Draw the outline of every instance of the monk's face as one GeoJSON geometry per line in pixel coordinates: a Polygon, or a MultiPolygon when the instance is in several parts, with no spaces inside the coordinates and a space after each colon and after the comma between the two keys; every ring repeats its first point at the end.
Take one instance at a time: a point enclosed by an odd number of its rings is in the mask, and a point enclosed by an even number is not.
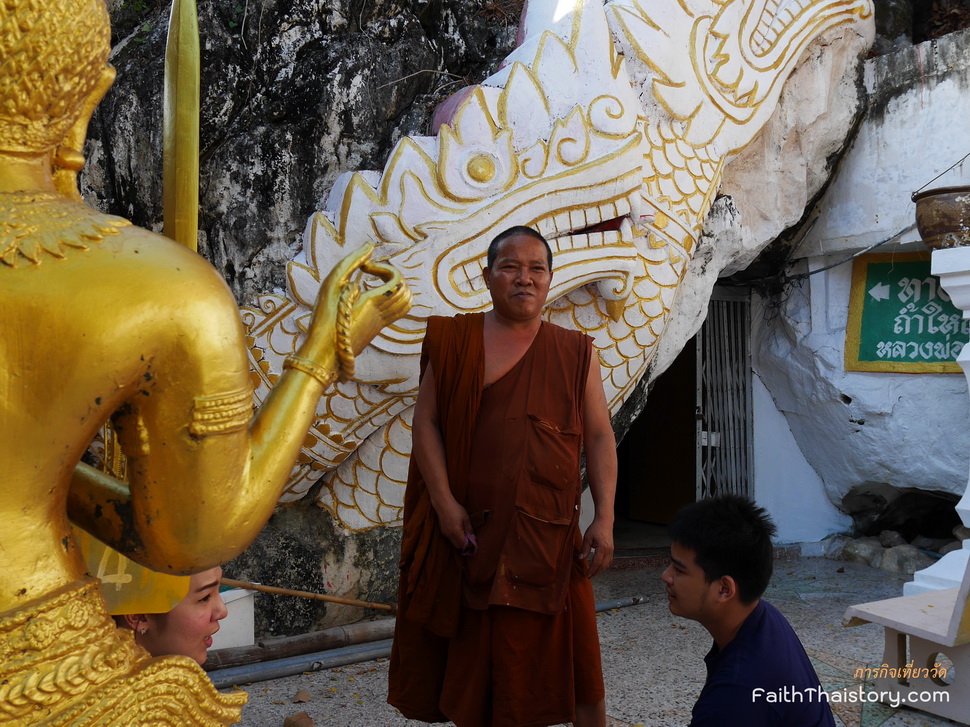
{"type": "Polygon", "coordinates": [[[529,235],[514,235],[501,244],[492,267],[484,269],[483,274],[493,302],[493,310],[498,317],[514,321],[526,321],[539,317],[545,304],[552,278],[552,272],[549,267],[547,248],[541,241],[529,235]]]}

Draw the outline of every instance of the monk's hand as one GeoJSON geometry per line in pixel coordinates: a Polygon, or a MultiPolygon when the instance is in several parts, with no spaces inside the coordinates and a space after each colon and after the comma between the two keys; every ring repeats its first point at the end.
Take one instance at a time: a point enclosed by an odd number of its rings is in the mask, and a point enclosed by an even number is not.
{"type": "Polygon", "coordinates": [[[451,496],[450,498],[442,498],[442,501],[434,504],[435,510],[438,517],[440,529],[445,538],[457,549],[462,550],[467,546],[466,536],[474,533],[466,510],[451,496]]]}
{"type": "Polygon", "coordinates": [[[592,552],[592,559],[587,562],[587,576],[591,578],[605,570],[612,561],[614,549],[613,536],[613,523],[611,518],[597,516],[587,529],[583,541],[582,550],[579,557],[586,562],[592,552]]]}

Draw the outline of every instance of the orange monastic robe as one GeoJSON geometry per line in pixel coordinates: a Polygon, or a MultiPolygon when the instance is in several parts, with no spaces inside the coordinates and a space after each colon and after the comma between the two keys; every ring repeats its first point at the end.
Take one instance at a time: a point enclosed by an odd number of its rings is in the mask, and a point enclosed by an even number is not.
{"type": "Polygon", "coordinates": [[[422,374],[429,362],[435,373],[438,412],[451,491],[468,512],[480,545],[476,555],[463,557],[441,534],[420,472],[413,458],[406,492],[397,626],[391,661],[388,701],[409,718],[430,722],[452,721],[459,727],[530,727],[572,721],[576,703],[597,703],[604,695],[591,585],[577,556],[581,543],[578,522],[581,489],[582,405],[592,348],[587,336],[543,323],[530,349],[508,373],[484,391],[483,314],[430,319],[422,357],[422,374]]]}

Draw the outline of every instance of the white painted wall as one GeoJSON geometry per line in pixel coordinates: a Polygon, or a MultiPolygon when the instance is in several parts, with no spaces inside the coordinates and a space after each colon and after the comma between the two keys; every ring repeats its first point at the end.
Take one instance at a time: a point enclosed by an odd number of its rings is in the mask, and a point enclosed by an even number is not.
{"type": "MultiPolygon", "coordinates": [[[[851,278],[851,256],[914,225],[916,212],[909,196],[970,151],[970,30],[866,61],[865,78],[870,110],[833,180],[813,212],[814,221],[794,256],[802,259],[789,274],[814,273],[786,291],[775,316],[754,316],[752,336],[753,365],[807,462],[822,481],[827,498],[838,507],[850,490],[878,492],[886,486],[963,493],[970,456],[970,409],[965,378],[958,374],[896,374],[845,371],[844,356],[851,278]]],[[[970,184],[970,159],[929,186],[970,184]]],[[[914,228],[877,252],[905,251],[923,248],[914,228]]],[[[773,455],[760,444],[763,467],[787,469],[786,455],[773,455]]],[[[771,500],[785,507],[785,498],[771,493],[771,500]]],[[[759,493],[769,496],[759,475],[759,493]]],[[[759,426],[760,437],[772,435],[759,426]]]]}
{"type": "Polygon", "coordinates": [[[830,535],[851,530],[851,518],[837,509],[826,495],[823,482],[801,452],[784,416],[776,407],[771,395],[758,375],[752,375],[753,398],[755,501],[768,511],[777,527],[777,543],[817,542],[830,535]]]}
{"type": "Polygon", "coordinates": [[[864,78],[871,109],[818,208],[821,212],[798,252],[800,257],[813,257],[846,251],[856,251],[904,231],[900,241],[920,240],[917,231],[908,229],[915,223],[915,207],[910,195],[921,188],[970,184],[970,159],[938,179],[930,182],[970,152],[970,30],[965,30],[866,61],[864,78]]]}
{"type": "MultiPolygon", "coordinates": [[[[844,354],[852,265],[844,264],[814,275],[791,291],[776,317],[754,314],[752,333],[752,365],[770,393],[778,411],[782,412],[806,460],[823,480],[828,498],[838,506],[850,490],[879,491],[885,484],[898,488],[908,487],[962,494],[970,457],[970,405],[965,378],[958,374],[900,374],[845,371],[844,354]]],[[[792,272],[818,270],[841,256],[811,260],[792,272]]]]}

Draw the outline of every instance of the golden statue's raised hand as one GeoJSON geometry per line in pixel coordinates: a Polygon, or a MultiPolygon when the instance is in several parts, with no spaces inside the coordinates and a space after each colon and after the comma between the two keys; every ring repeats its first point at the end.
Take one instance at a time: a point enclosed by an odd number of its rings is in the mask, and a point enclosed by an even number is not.
{"type": "Polygon", "coordinates": [[[306,340],[301,347],[298,357],[290,357],[286,365],[290,369],[304,365],[308,372],[315,366],[319,367],[321,377],[326,372],[333,372],[342,380],[353,378],[353,358],[361,352],[382,328],[406,314],[410,306],[411,294],[399,271],[388,264],[372,261],[373,245],[366,244],[339,262],[329,274],[321,286],[306,340]],[[379,278],[383,283],[365,291],[354,277],[358,271],[379,278]]]}

